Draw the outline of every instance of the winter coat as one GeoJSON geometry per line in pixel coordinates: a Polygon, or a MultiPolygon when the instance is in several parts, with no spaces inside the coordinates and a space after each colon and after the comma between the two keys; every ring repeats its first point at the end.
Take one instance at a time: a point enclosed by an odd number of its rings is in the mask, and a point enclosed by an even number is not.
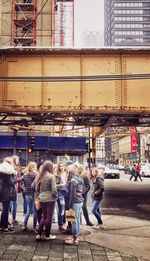
{"type": "Polygon", "coordinates": [[[40,186],[40,195],[39,193],[40,202],[52,202],[57,200],[57,195],[58,197],[56,184],[55,177],[54,175],[49,173],[50,172],[47,172],[44,177],[44,178],[41,183],[40,186]]]}
{"type": "Polygon", "coordinates": [[[40,184],[36,185],[36,180],[35,178],[32,184],[31,183],[31,187],[33,190],[33,197],[34,201],[39,197],[40,191],[40,184]]]}
{"type": "Polygon", "coordinates": [[[91,192],[91,196],[93,200],[102,200],[103,196],[104,188],[104,178],[100,175],[98,175],[93,182],[91,192]]]}
{"type": "Polygon", "coordinates": [[[84,185],[83,190],[83,194],[82,195],[84,199],[84,202],[88,201],[87,200],[87,193],[89,192],[90,188],[89,178],[86,176],[84,176],[83,179],[84,185]]]}
{"type": "Polygon", "coordinates": [[[76,175],[75,174],[69,182],[68,187],[68,206],[69,210],[71,207],[71,209],[73,208],[73,204],[76,203],[80,203],[84,201],[82,194],[83,194],[83,190],[84,186],[83,179],[76,175]]]}
{"type": "Polygon", "coordinates": [[[24,175],[22,180],[24,183],[24,190],[25,188],[24,192],[26,196],[27,195],[33,196],[33,194],[34,192],[32,187],[31,186],[37,174],[35,173],[31,173],[31,171],[28,175],[24,175]]]}
{"type": "Polygon", "coordinates": [[[15,187],[15,182],[14,177],[15,171],[12,165],[6,162],[2,162],[4,163],[0,164],[0,202],[4,202],[15,201],[16,199],[16,195],[17,195],[15,187]]]}

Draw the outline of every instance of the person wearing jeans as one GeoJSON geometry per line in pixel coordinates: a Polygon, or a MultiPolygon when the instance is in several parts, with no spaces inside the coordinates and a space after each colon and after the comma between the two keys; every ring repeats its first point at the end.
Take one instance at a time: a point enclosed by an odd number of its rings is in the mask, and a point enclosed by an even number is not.
{"type": "Polygon", "coordinates": [[[75,203],[73,204],[73,208],[71,208],[75,211],[76,215],[76,221],[74,222],[72,222],[72,234],[74,238],[77,238],[80,233],[80,219],[82,210],[83,202],[79,203],[75,203]]]}
{"type": "Polygon", "coordinates": [[[52,237],[52,235],[50,236],[51,227],[52,223],[53,214],[55,205],[55,201],[51,202],[42,202],[40,203],[42,208],[42,218],[40,222],[38,233],[40,235],[42,235],[43,229],[45,225],[45,238],[48,239],[55,239],[55,238],[54,234],[52,237]]]}
{"type": "Polygon", "coordinates": [[[52,240],[56,238],[56,236],[51,234],[51,231],[52,219],[54,211],[55,203],[57,199],[57,190],[55,177],[53,173],[53,163],[50,161],[45,161],[42,166],[41,170],[40,170],[38,175],[35,181],[36,185],[39,189],[39,195],[40,203],[42,210],[42,217],[39,225],[38,234],[36,237],[36,240],[39,241],[41,240],[43,229],[45,226],[45,239],[48,240],[52,240]]]}
{"type": "Polygon", "coordinates": [[[83,204],[83,195],[82,197],[83,191],[83,187],[84,185],[83,180],[80,176],[80,172],[78,170],[78,166],[75,164],[73,164],[73,165],[69,167],[69,174],[68,181],[69,179],[68,188],[68,209],[71,211],[75,211],[75,214],[76,218],[75,222],[72,222],[72,237],[69,239],[65,240],[65,243],[68,244],[78,244],[78,237],[80,233],[80,228],[81,212],[83,204]]]}
{"type": "Polygon", "coordinates": [[[23,214],[25,215],[27,211],[27,202],[25,192],[23,190],[22,194],[23,202],[23,214]]]}
{"type": "Polygon", "coordinates": [[[101,200],[95,200],[93,201],[92,210],[93,215],[94,214],[98,221],[98,224],[103,224],[101,217],[100,208],[100,206],[101,200]]]}
{"type": "Polygon", "coordinates": [[[65,218],[65,206],[66,188],[67,179],[66,175],[65,166],[63,162],[59,162],[57,169],[57,174],[55,175],[56,179],[57,186],[58,192],[57,207],[58,219],[58,223],[59,231],[61,232],[65,232],[66,230],[65,226],[64,228],[65,218]]]}
{"type": "Polygon", "coordinates": [[[30,195],[26,195],[27,205],[27,210],[24,221],[24,230],[28,229],[27,228],[27,226],[28,220],[31,214],[33,213],[33,229],[36,230],[37,218],[37,213],[34,201],[33,202],[33,197],[30,195]]]}
{"type": "Polygon", "coordinates": [[[23,172],[24,173],[23,182],[24,182],[25,194],[27,202],[27,211],[24,220],[23,231],[29,230],[27,226],[28,220],[31,214],[33,213],[33,229],[36,233],[37,214],[35,204],[33,200],[33,191],[32,186],[31,186],[33,182],[37,175],[37,164],[34,162],[30,162],[27,166],[23,172]]]}
{"type": "Polygon", "coordinates": [[[12,225],[17,225],[18,223],[16,220],[17,207],[18,203],[17,192],[16,195],[16,200],[15,201],[11,201],[10,205],[10,209],[12,213],[12,218],[13,222],[12,220],[12,225]]]}
{"type": "Polygon", "coordinates": [[[91,169],[91,177],[92,183],[91,196],[93,200],[92,208],[92,212],[96,218],[98,222],[97,225],[93,226],[93,228],[102,228],[104,229],[105,227],[101,218],[100,207],[101,202],[103,197],[104,187],[104,182],[103,173],[100,174],[98,168],[95,168],[95,167],[91,169]]]}

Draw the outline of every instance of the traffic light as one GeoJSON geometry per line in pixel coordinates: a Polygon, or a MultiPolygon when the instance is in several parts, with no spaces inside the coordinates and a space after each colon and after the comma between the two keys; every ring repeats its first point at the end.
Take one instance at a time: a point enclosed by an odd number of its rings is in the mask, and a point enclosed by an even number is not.
{"type": "Polygon", "coordinates": [[[28,152],[31,153],[32,151],[32,149],[30,148],[28,148],[28,152]]]}
{"type": "Polygon", "coordinates": [[[35,148],[35,138],[36,137],[32,136],[30,138],[30,148],[33,149],[35,148]]]}

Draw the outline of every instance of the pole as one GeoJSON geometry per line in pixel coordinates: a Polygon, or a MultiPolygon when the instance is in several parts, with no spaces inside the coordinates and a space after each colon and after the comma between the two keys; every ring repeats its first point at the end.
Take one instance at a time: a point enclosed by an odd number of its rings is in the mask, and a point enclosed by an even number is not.
{"type": "Polygon", "coordinates": [[[17,130],[15,129],[13,129],[13,135],[14,139],[13,146],[13,154],[16,155],[16,150],[17,136],[17,130]]]}
{"type": "Polygon", "coordinates": [[[89,171],[91,168],[91,154],[90,141],[90,127],[89,130],[89,142],[88,146],[89,160],[89,171]]]}
{"type": "Polygon", "coordinates": [[[27,137],[26,150],[26,166],[28,163],[28,156],[29,142],[29,132],[27,132],[27,137]]]}

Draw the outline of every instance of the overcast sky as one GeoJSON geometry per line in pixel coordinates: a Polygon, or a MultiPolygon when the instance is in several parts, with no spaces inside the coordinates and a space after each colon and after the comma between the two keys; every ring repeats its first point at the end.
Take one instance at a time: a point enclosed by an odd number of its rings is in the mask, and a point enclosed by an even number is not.
{"type": "Polygon", "coordinates": [[[104,27],[104,0],[76,0],[74,1],[75,5],[75,46],[77,46],[77,47],[81,45],[81,36],[83,31],[102,31],[104,27]]]}

